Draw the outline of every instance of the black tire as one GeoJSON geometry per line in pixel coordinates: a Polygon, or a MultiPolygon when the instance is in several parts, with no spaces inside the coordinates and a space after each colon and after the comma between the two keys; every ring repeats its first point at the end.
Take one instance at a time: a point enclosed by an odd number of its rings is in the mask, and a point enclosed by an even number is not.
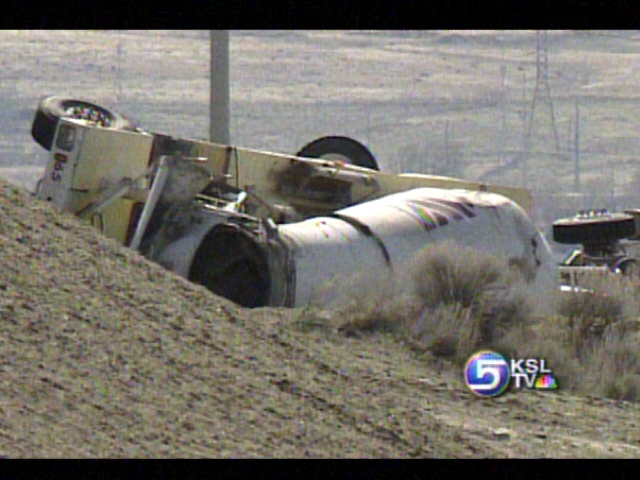
{"type": "Polygon", "coordinates": [[[59,119],[64,118],[83,118],[96,120],[100,126],[123,130],[136,130],[134,123],[118,113],[112,110],[96,104],[82,100],[53,96],[41,100],[36,111],[32,125],[31,134],[34,140],[46,150],[51,150],[53,140],[59,119]]]}
{"type": "Polygon", "coordinates": [[[628,277],[637,278],[639,277],[640,270],[640,266],[637,260],[632,258],[625,258],[620,261],[613,268],[614,272],[617,270],[623,275],[628,277]]]}
{"type": "Polygon", "coordinates": [[[556,221],[553,225],[553,238],[555,242],[566,244],[606,243],[631,237],[635,235],[635,222],[633,216],[626,214],[616,213],[600,217],[575,217],[556,221]]]}
{"type": "Polygon", "coordinates": [[[318,159],[339,160],[346,163],[375,170],[380,170],[375,158],[371,152],[362,144],[348,137],[338,136],[327,136],[316,139],[304,146],[295,156],[318,159]]]}

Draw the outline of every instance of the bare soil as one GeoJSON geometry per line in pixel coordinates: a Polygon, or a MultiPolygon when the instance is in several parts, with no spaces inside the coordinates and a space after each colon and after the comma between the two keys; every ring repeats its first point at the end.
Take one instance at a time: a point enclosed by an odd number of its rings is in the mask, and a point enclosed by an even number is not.
{"type": "Polygon", "coordinates": [[[349,335],[336,329],[332,313],[292,309],[243,309],[169,272],[99,234],[94,229],[32,197],[28,191],[0,181],[0,454],[9,457],[564,457],[637,457],[640,453],[640,405],[555,392],[511,392],[497,399],[479,399],[463,385],[461,372],[453,372],[387,334],[349,335]],[[321,315],[313,322],[307,315],[321,315]]]}

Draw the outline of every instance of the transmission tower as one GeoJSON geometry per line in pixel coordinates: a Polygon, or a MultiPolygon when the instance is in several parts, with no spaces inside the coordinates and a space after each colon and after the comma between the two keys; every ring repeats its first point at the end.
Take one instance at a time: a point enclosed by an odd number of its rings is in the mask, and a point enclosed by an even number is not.
{"type": "Polygon", "coordinates": [[[536,105],[539,100],[545,103],[549,109],[550,116],[556,152],[559,158],[560,154],[559,138],[556,126],[554,109],[549,78],[548,61],[547,30],[536,31],[536,81],[527,127],[525,138],[525,151],[529,154],[531,146],[531,136],[533,127],[536,105]]]}

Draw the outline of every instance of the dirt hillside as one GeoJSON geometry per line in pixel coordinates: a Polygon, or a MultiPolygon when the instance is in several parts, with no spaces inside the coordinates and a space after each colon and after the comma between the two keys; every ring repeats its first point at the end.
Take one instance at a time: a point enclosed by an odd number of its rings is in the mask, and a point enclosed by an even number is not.
{"type": "Polygon", "coordinates": [[[438,373],[438,367],[387,334],[347,336],[334,328],[336,318],[309,310],[241,309],[103,237],[91,228],[35,199],[28,191],[0,182],[0,454],[9,457],[509,457],[640,456],[640,408],[636,405],[551,393],[513,392],[498,399],[482,400],[469,393],[458,375],[438,373]]]}

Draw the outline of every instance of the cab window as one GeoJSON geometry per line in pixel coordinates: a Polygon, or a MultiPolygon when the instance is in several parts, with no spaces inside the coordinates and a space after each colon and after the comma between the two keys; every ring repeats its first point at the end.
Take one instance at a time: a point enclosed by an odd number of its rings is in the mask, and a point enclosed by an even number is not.
{"type": "Polygon", "coordinates": [[[60,149],[68,152],[72,151],[75,142],[76,134],[76,130],[72,126],[66,125],[61,125],[59,129],[57,138],[56,142],[56,146],[60,149]]]}

